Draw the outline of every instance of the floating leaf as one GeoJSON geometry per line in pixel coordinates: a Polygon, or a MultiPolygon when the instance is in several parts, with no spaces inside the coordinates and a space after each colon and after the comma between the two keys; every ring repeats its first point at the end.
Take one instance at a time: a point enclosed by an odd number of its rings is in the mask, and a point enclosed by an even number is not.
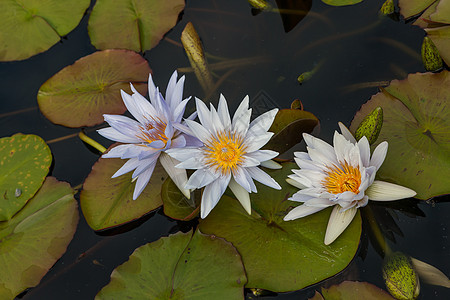
{"type": "Polygon", "coordinates": [[[198,215],[199,207],[195,200],[196,199],[201,200],[201,194],[199,189],[195,190],[194,193],[191,193],[191,199],[187,199],[170,178],[167,178],[162,187],[161,193],[162,199],[164,206],[164,214],[174,219],[186,221],[190,220],[194,218],[198,215]]]}
{"type": "Polygon", "coordinates": [[[269,131],[275,133],[272,138],[264,148],[279,152],[280,154],[285,152],[302,140],[302,132],[310,133],[318,123],[318,119],[312,113],[297,109],[283,109],[278,112],[272,125],[269,131]]]}
{"type": "Polygon", "coordinates": [[[323,298],[318,294],[312,299],[335,300],[351,300],[355,299],[374,300],[394,300],[388,293],[381,289],[369,283],[365,282],[345,281],[337,285],[334,285],[326,289],[322,287],[322,292],[323,298]]]}
{"type": "Polygon", "coordinates": [[[204,92],[207,94],[211,91],[214,85],[213,79],[207,64],[203,48],[202,43],[192,23],[188,22],[185,27],[182,33],[181,38],[182,43],[188,57],[189,61],[200,84],[204,92]]]}
{"type": "Polygon", "coordinates": [[[159,163],[156,166],[149,182],[141,194],[136,200],[132,200],[133,193],[135,186],[135,182],[132,182],[132,172],[125,174],[115,178],[110,177],[127,161],[117,158],[100,158],[93,166],[91,172],[85,180],[82,191],[80,195],[80,204],[85,218],[90,227],[95,230],[101,230],[121,225],[139,218],[162,205],[161,196],[161,187],[164,181],[167,177],[167,174],[159,163]]]}
{"type": "Polygon", "coordinates": [[[101,290],[95,299],[215,299],[244,299],[244,286],[246,282],[245,272],[239,254],[231,244],[222,239],[212,236],[205,235],[197,231],[193,236],[192,232],[186,233],[179,232],[168,237],[164,237],[155,242],[143,246],[135,250],[127,262],[115,269],[111,275],[111,282],[101,290]]]}
{"type": "Polygon", "coordinates": [[[47,118],[54,123],[70,127],[92,126],[103,122],[103,114],[122,114],[126,109],[120,94],[120,89],[130,93],[130,81],[141,94],[146,94],[148,76],[151,71],[146,60],[135,52],[124,50],[106,50],[93,53],[80,59],[73,64],[63,69],[44,83],[40,88],[37,96],[40,109],[47,118]]]}
{"type": "Polygon", "coordinates": [[[180,12],[184,10],[185,0],[167,0],[163,1],[153,0],[118,0],[114,1],[102,0],[97,0],[89,18],[88,31],[93,45],[98,49],[108,49],[113,48],[133,50],[137,52],[143,52],[151,49],[156,46],[166,33],[176,25],[180,12]]]}
{"type": "Polygon", "coordinates": [[[12,0],[4,0],[0,12],[0,61],[5,61],[22,60],[47,50],[59,41],[61,36],[65,36],[77,26],[90,4],[90,0],[65,0],[67,1],[53,0],[42,1],[26,0],[18,1],[12,0]]]}
{"type": "Polygon", "coordinates": [[[41,186],[49,170],[52,160],[50,149],[42,139],[35,135],[29,135],[17,134],[10,137],[0,138],[0,164],[1,168],[0,179],[0,221],[8,220],[25,205],[28,200],[34,195],[41,186]]]}
{"type": "Polygon", "coordinates": [[[416,198],[425,199],[435,196],[450,193],[450,179],[447,174],[450,167],[450,111],[448,106],[450,98],[450,78],[448,70],[440,73],[410,74],[406,80],[395,80],[381,92],[373,96],[356,114],[349,129],[353,132],[364,117],[377,106],[383,107],[384,117],[383,126],[377,141],[372,147],[383,141],[388,141],[389,147],[386,158],[377,175],[380,179],[402,185],[411,188],[417,192],[416,198]]]}
{"type": "Polygon", "coordinates": [[[434,2],[437,0],[399,0],[398,4],[400,8],[400,12],[404,17],[406,19],[419,14],[427,8],[434,2]]]}
{"type": "Polygon", "coordinates": [[[396,252],[387,254],[384,260],[382,269],[384,281],[389,292],[397,299],[405,299],[403,300],[415,299],[418,297],[420,290],[420,285],[418,276],[412,264],[411,258],[400,252],[396,252]]]}
{"type": "Polygon", "coordinates": [[[294,221],[282,221],[291,206],[296,206],[300,203],[286,200],[298,190],[286,182],[287,175],[292,173],[291,169],[299,167],[293,163],[286,163],[281,170],[267,170],[268,174],[274,178],[281,186],[283,190],[277,190],[257,184],[258,193],[251,194],[252,212],[249,216],[237,200],[224,195],[217,205],[211,212],[206,219],[200,220],[199,228],[202,232],[222,237],[233,244],[241,254],[247,274],[248,281],[246,288],[260,288],[278,292],[283,292],[297,290],[318,282],[336,274],[345,268],[353,258],[358,248],[361,231],[361,220],[359,212],[352,222],[342,235],[330,246],[324,245],[324,237],[330,214],[331,208],[294,221]]]}
{"type": "Polygon", "coordinates": [[[334,6],[342,6],[353,5],[361,2],[364,0],[323,0],[321,1],[329,5],[334,6]]]}
{"type": "Polygon", "coordinates": [[[75,232],[79,218],[76,199],[73,198],[74,190],[66,183],[60,182],[52,177],[48,177],[41,188],[25,207],[10,220],[5,222],[0,222],[0,299],[12,299],[27,288],[35,286],[39,283],[41,279],[50,268],[64,253],[75,232]]]}

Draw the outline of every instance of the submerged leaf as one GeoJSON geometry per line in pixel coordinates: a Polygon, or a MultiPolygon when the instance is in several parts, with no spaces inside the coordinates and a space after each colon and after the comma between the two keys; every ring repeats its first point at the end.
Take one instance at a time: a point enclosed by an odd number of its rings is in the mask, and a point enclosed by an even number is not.
{"type": "Polygon", "coordinates": [[[420,278],[423,282],[428,284],[442,286],[450,289],[450,279],[441,271],[435,267],[426,263],[411,257],[411,261],[413,265],[415,270],[420,278]]]}
{"type": "Polygon", "coordinates": [[[10,137],[0,138],[0,166],[1,171],[0,176],[0,221],[8,220],[22,208],[27,202],[38,190],[41,186],[49,170],[52,160],[52,156],[49,148],[41,138],[35,135],[29,135],[17,134],[10,137]]]}
{"type": "Polygon", "coordinates": [[[350,129],[353,132],[364,117],[375,108],[379,106],[383,108],[384,116],[383,126],[377,141],[372,147],[376,147],[381,141],[388,141],[389,147],[385,161],[377,174],[379,179],[405,186],[410,188],[417,192],[416,198],[425,199],[435,196],[450,193],[450,178],[447,173],[450,168],[450,111],[448,106],[450,102],[450,78],[448,70],[439,73],[410,74],[406,80],[393,80],[389,86],[371,98],[354,117],[350,129]]]}
{"type": "Polygon", "coordinates": [[[353,5],[361,2],[364,0],[323,0],[321,1],[329,5],[334,6],[342,6],[353,5]]]}
{"type": "Polygon", "coordinates": [[[156,46],[166,33],[176,25],[180,12],[184,10],[185,0],[167,0],[161,1],[149,0],[117,0],[113,1],[103,0],[97,0],[89,19],[88,29],[92,44],[98,49],[127,49],[142,52],[149,50],[156,46]]]}
{"type": "Polygon", "coordinates": [[[162,166],[158,163],[147,186],[136,200],[132,200],[133,192],[136,184],[131,179],[132,172],[120,176],[115,178],[110,177],[127,161],[116,158],[100,158],[93,166],[91,172],[86,179],[83,185],[83,189],[80,195],[80,204],[84,217],[91,228],[95,230],[101,230],[121,225],[139,218],[162,205],[161,196],[161,187],[167,175],[162,166]]]}
{"type": "Polygon", "coordinates": [[[164,213],[165,215],[174,219],[186,221],[190,220],[194,218],[198,215],[199,211],[198,203],[196,204],[196,199],[200,200],[201,196],[200,190],[198,189],[191,193],[191,199],[186,198],[171,179],[172,178],[167,178],[162,187],[161,194],[164,207],[164,213]]]}
{"type": "Polygon", "coordinates": [[[64,1],[56,0],[39,1],[27,0],[18,1],[12,0],[3,0],[0,12],[0,61],[5,61],[22,60],[47,50],[76,27],[80,21],[90,4],[90,0],[68,0],[64,1]]]}
{"type": "Polygon", "coordinates": [[[22,210],[9,221],[0,223],[0,299],[12,299],[27,288],[36,286],[44,275],[65,251],[75,232],[79,218],[76,199],[73,198],[74,190],[66,183],[60,182],[52,177],[48,177],[41,188],[22,210]]]}
{"type": "Polygon", "coordinates": [[[259,193],[251,193],[252,209],[250,216],[237,200],[227,196],[223,196],[217,205],[206,218],[200,221],[199,227],[202,232],[222,237],[231,242],[241,254],[247,274],[248,280],[247,288],[259,288],[279,292],[283,292],[297,290],[318,282],[334,275],[344,269],[353,258],[358,248],[361,231],[361,220],[359,211],[345,232],[332,244],[326,247],[323,242],[330,214],[331,208],[294,221],[283,221],[284,217],[291,208],[299,203],[286,200],[298,190],[286,182],[287,175],[292,173],[291,169],[299,167],[293,163],[286,163],[281,170],[264,170],[281,185],[282,190],[276,190],[260,184],[256,184],[259,193]]]}
{"type": "Polygon", "coordinates": [[[192,235],[192,231],[187,233],[177,233],[140,247],[130,256],[129,260],[114,270],[111,276],[111,282],[101,290],[95,299],[181,299],[242,299],[244,295],[244,286],[246,282],[245,272],[239,255],[235,248],[228,242],[217,237],[205,235],[198,231],[192,235]]]}
{"type": "Polygon", "coordinates": [[[49,79],[40,87],[37,98],[40,110],[53,123],[71,127],[92,126],[104,122],[103,114],[122,114],[126,109],[120,94],[121,89],[130,94],[130,82],[142,94],[146,94],[148,76],[151,71],[146,60],[135,52],[124,50],[106,50],[93,53],[78,60],[72,65],[66,67],[49,79]]]}

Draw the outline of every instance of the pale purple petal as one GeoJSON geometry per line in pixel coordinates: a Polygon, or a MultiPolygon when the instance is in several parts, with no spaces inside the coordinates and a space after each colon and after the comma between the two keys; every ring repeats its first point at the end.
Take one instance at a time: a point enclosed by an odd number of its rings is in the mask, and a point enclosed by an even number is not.
{"type": "Polygon", "coordinates": [[[202,197],[201,202],[201,218],[204,219],[216,205],[222,196],[226,189],[230,180],[231,176],[230,174],[223,177],[221,177],[214,181],[210,184],[205,187],[202,197]]]}
{"type": "Polygon", "coordinates": [[[108,128],[104,128],[97,130],[98,133],[104,137],[117,142],[126,143],[139,143],[142,141],[134,135],[125,135],[119,132],[113,128],[111,127],[106,127],[108,128]]]}
{"type": "Polygon", "coordinates": [[[281,186],[271,177],[268,174],[257,167],[248,167],[250,168],[246,168],[252,178],[261,183],[268,186],[278,190],[282,189],[281,188],[281,186]]]}
{"type": "Polygon", "coordinates": [[[135,189],[133,195],[133,200],[136,200],[138,197],[142,192],[148,183],[150,179],[156,164],[156,160],[152,165],[148,167],[146,171],[139,176],[136,182],[135,189]]]}

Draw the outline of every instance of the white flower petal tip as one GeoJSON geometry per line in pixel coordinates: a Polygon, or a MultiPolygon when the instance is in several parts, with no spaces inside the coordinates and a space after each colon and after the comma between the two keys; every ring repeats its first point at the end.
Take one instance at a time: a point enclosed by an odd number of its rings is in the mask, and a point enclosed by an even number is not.
{"type": "Polygon", "coordinates": [[[428,284],[446,287],[446,288],[450,288],[450,279],[441,271],[435,267],[426,263],[411,257],[412,264],[416,272],[419,276],[422,281],[428,284]]]}
{"type": "Polygon", "coordinates": [[[346,210],[343,210],[339,205],[335,205],[330,216],[325,235],[324,244],[329,245],[335,241],[344,231],[352,221],[357,212],[357,208],[353,207],[346,210]]]}
{"type": "Polygon", "coordinates": [[[342,122],[338,122],[338,125],[340,129],[342,134],[346,139],[354,144],[356,143],[356,139],[355,138],[349,130],[342,122]]]}
{"type": "Polygon", "coordinates": [[[323,207],[316,207],[312,206],[300,205],[291,210],[283,219],[285,221],[290,221],[304,217],[315,213],[325,208],[323,207]]]}
{"type": "Polygon", "coordinates": [[[370,200],[379,201],[390,201],[414,197],[417,193],[413,190],[399,185],[386,182],[382,181],[375,181],[367,188],[366,193],[370,200]]]}
{"type": "Polygon", "coordinates": [[[231,190],[243,207],[248,214],[251,215],[251,203],[249,193],[240,185],[233,179],[231,179],[228,187],[231,189],[231,190]]]}
{"type": "Polygon", "coordinates": [[[300,189],[305,189],[306,187],[306,186],[295,180],[291,178],[286,178],[288,179],[285,179],[287,183],[291,184],[291,185],[300,189]]]}
{"type": "Polygon", "coordinates": [[[271,169],[282,169],[282,165],[272,160],[267,160],[269,161],[264,161],[260,163],[261,165],[261,166],[271,169]]]}
{"type": "Polygon", "coordinates": [[[185,169],[176,168],[175,166],[180,163],[179,161],[173,158],[167,154],[163,152],[160,156],[160,160],[161,164],[164,168],[170,177],[179,189],[187,199],[190,199],[190,190],[185,188],[187,181],[187,174],[185,169]]]}

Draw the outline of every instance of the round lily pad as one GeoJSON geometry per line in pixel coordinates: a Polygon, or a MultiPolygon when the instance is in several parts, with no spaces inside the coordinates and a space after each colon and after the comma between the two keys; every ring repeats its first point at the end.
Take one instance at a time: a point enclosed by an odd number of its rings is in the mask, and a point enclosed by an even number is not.
{"type": "Polygon", "coordinates": [[[30,198],[35,194],[42,184],[49,170],[52,160],[50,149],[40,137],[35,135],[29,135],[17,134],[10,137],[6,137],[0,139],[0,215],[0,221],[8,220],[23,207],[30,198]]]}
{"type": "Polygon", "coordinates": [[[5,61],[22,60],[47,50],[59,41],[61,36],[67,35],[71,31],[77,26],[90,4],[90,0],[68,0],[64,1],[56,0],[39,1],[27,0],[18,1],[12,0],[3,0],[0,12],[0,61],[5,61]]]}
{"type": "Polygon", "coordinates": [[[164,214],[174,219],[186,221],[190,220],[198,216],[199,212],[199,204],[201,197],[201,193],[199,189],[195,190],[194,193],[191,193],[191,199],[187,199],[184,195],[170,178],[167,178],[162,187],[161,194],[164,207],[164,214]]]}
{"type": "Polygon", "coordinates": [[[264,149],[268,149],[279,152],[281,154],[287,151],[302,140],[302,132],[310,133],[317,126],[319,122],[316,116],[309,112],[297,109],[281,109],[277,114],[272,125],[269,130],[275,134],[268,143],[264,147],[264,149]]]}
{"type": "Polygon", "coordinates": [[[91,228],[95,230],[101,230],[121,225],[139,218],[148,213],[154,210],[162,205],[161,194],[161,187],[164,181],[168,176],[162,166],[158,163],[155,168],[151,178],[145,189],[136,200],[132,200],[133,192],[136,184],[131,179],[132,172],[123,175],[115,178],[110,177],[127,161],[117,158],[100,158],[93,166],[91,172],[85,180],[82,191],[80,195],[80,204],[84,217],[91,228]]]}
{"type": "Polygon", "coordinates": [[[192,236],[192,232],[184,233],[179,232],[168,237],[164,237],[155,242],[143,246],[135,250],[127,262],[115,269],[111,275],[111,282],[101,290],[95,299],[196,299],[200,300],[207,299],[243,299],[246,280],[245,272],[239,254],[231,244],[220,238],[203,234],[197,231],[192,236]]]}
{"type": "Polygon", "coordinates": [[[146,95],[148,76],[151,71],[146,60],[140,55],[132,51],[122,50],[106,50],[93,53],[78,60],[72,65],[66,67],[48,80],[40,87],[37,98],[40,109],[47,118],[54,123],[70,127],[92,126],[104,122],[103,114],[121,114],[127,110],[121,98],[120,89],[131,94],[130,83],[142,94],[146,95]]]}
{"type": "Polygon", "coordinates": [[[119,0],[113,1],[101,0],[97,0],[90,17],[88,27],[89,34],[92,44],[98,49],[106,49],[113,48],[133,50],[137,52],[143,52],[156,46],[165,34],[176,25],[180,13],[184,8],[185,4],[185,0],[167,0],[163,1],[153,0],[119,0]]]}
{"type": "Polygon", "coordinates": [[[435,196],[450,193],[450,179],[448,175],[450,168],[450,78],[448,70],[437,74],[429,73],[410,74],[405,80],[393,80],[390,85],[374,96],[357,112],[349,129],[354,132],[362,119],[376,107],[381,106],[385,115],[381,131],[377,141],[372,147],[376,147],[381,141],[387,141],[389,146],[386,158],[377,175],[379,179],[409,187],[417,192],[416,198],[425,199],[435,196]]]}
{"type": "Polygon", "coordinates": [[[200,220],[199,228],[202,232],[222,237],[233,244],[242,256],[248,279],[247,288],[259,288],[279,292],[284,292],[297,290],[316,283],[336,274],[345,268],[355,256],[359,243],[361,231],[361,220],[359,212],[349,226],[339,238],[329,246],[324,245],[324,237],[331,209],[327,209],[309,216],[292,221],[283,221],[283,218],[291,208],[300,204],[287,199],[298,190],[290,185],[284,180],[292,173],[291,169],[299,169],[295,163],[286,163],[281,170],[267,170],[268,174],[274,178],[281,186],[281,191],[257,184],[258,193],[251,194],[252,212],[249,216],[237,200],[224,195],[206,219],[200,220]]]}
{"type": "Polygon", "coordinates": [[[59,181],[52,177],[48,177],[41,188],[22,210],[15,215],[10,221],[0,222],[0,299],[12,299],[27,288],[36,286],[51,267],[64,253],[75,232],[79,218],[76,199],[73,198],[74,192],[70,185],[59,181]]]}

